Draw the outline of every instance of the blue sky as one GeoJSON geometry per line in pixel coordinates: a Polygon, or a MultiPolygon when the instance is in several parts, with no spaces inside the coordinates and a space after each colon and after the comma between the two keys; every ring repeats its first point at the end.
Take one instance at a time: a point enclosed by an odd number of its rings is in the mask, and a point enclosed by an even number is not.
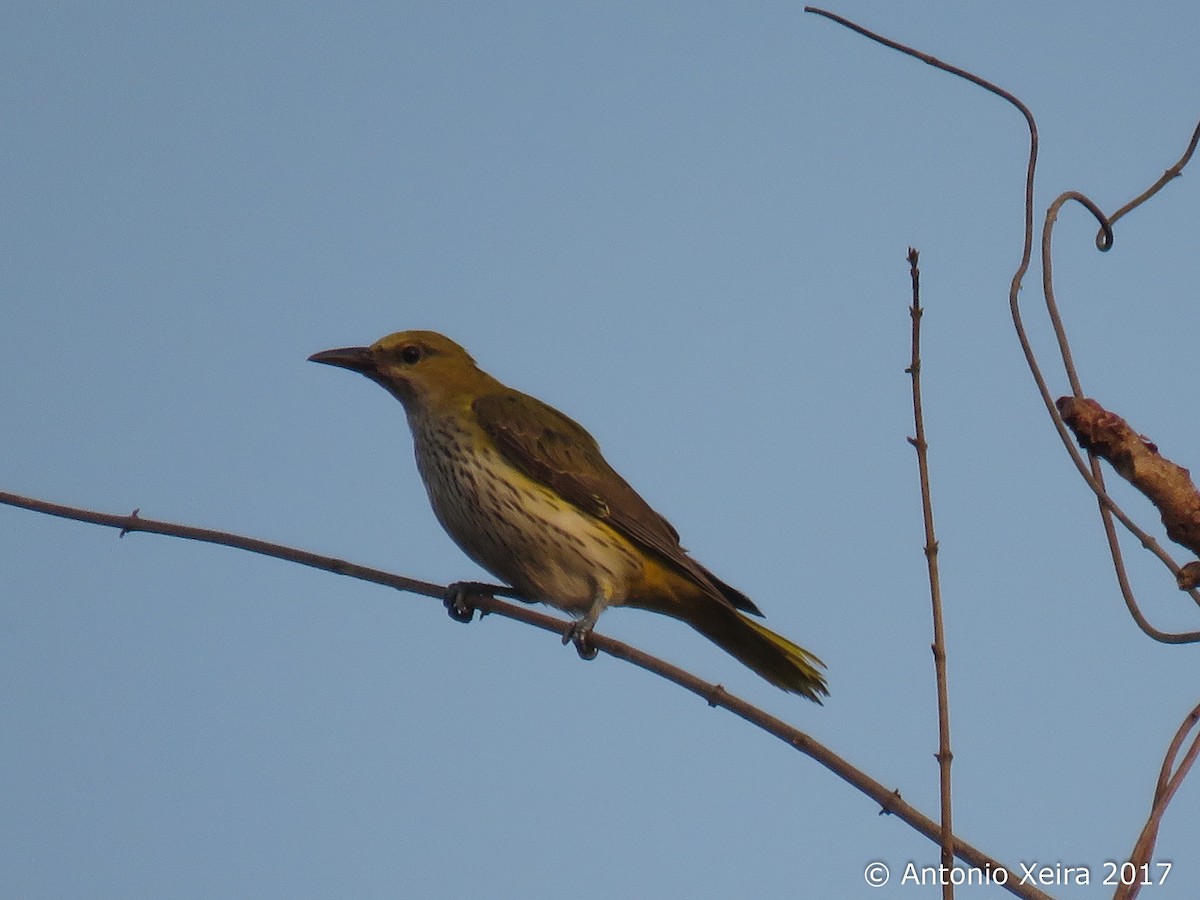
{"type": "MultiPolygon", "coordinates": [[[[0,35],[0,340],[1,488],[67,503],[238,531],[438,582],[484,577],[439,530],[424,500],[400,406],[364,380],[304,361],[314,351],[427,327],[456,338],[494,375],[559,407],[593,431],[613,464],[678,528],[695,557],[756,600],[772,626],[826,659],[832,697],[823,709],[770,688],[682,625],[641,612],[610,611],[599,628],[721,683],[810,733],[932,815],[937,807],[933,671],[908,380],[907,247],[922,250],[926,405],[949,644],[957,831],[1001,861],[1088,866],[1095,882],[1134,845],[1168,739],[1197,698],[1198,649],[1160,646],[1140,635],[1119,599],[1090,494],[1075,476],[1037,399],[1010,326],[1005,293],[1019,256],[1025,132],[1016,112],[988,94],[783,3],[446,3],[431,4],[15,4],[0,35]]],[[[7,895],[25,897],[837,897],[931,895],[896,883],[874,892],[862,880],[867,862],[936,864],[937,848],[806,758],[678,690],[606,657],[586,665],[553,638],[493,617],[463,628],[430,601],[226,549],[111,531],[0,507],[0,865],[7,895]]],[[[994,80],[1026,100],[1041,124],[1038,214],[1060,190],[1081,189],[1110,211],[1144,188],[1180,155],[1198,116],[1200,18],[1189,4],[850,2],[834,10],[994,80]]],[[[1195,170],[1120,224],[1113,252],[1095,253],[1090,219],[1068,208],[1056,233],[1056,281],[1085,387],[1184,465],[1198,465],[1194,370],[1199,264],[1195,170]]],[[[1200,787],[1189,781],[1168,813],[1155,857],[1175,867],[1153,898],[1195,897],[1200,787]]],[[[1131,572],[1146,614],[1162,629],[1196,629],[1197,607],[1130,543],[1131,572]]],[[[1022,292],[1038,349],[1051,351],[1034,271],[1022,292]]],[[[1121,485],[1115,492],[1148,527],[1156,515],[1121,485]]],[[[1097,885],[1049,890],[1065,898],[1109,895],[1097,885]]]]}

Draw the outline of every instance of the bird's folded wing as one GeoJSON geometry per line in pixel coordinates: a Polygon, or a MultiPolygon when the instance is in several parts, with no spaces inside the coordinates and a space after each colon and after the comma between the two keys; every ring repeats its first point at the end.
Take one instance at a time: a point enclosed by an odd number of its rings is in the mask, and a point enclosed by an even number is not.
{"type": "Polygon", "coordinates": [[[594,438],[577,422],[537,399],[514,391],[480,396],[472,405],[482,428],[493,440],[505,459],[528,477],[544,485],[582,511],[605,522],[634,543],[657,554],[718,599],[740,609],[761,615],[756,606],[741,593],[726,585],[693,560],[680,545],[678,533],[604,459],[594,438]]]}

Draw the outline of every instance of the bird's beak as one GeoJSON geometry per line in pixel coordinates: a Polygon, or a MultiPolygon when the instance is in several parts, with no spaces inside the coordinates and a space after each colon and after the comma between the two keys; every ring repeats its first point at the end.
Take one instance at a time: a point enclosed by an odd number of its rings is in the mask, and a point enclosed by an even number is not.
{"type": "Polygon", "coordinates": [[[308,357],[309,361],[345,368],[369,376],[376,374],[377,368],[373,353],[369,347],[349,347],[328,350],[316,353],[308,357]]]}

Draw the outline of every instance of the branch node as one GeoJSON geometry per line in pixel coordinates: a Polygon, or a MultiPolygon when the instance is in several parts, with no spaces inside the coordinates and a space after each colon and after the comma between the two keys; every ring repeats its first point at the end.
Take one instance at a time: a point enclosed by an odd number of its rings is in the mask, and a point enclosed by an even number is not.
{"type": "Polygon", "coordinates": [[[1180,590],[1187,591],[1200,587],[1200,561],[1193,561],[1183,566],[1176,578],[1178,586],[1180,590]]]}
{"type": "Polygon", "coordinates": [[[878,815],[892,815],[895,807],[893,801],[902,801],[902,796],[899,789],[895,789],[887,800],[882,804],[878,815]]]}
{"type": "Polygon", "coordinates": [[[120,530],[118,535],[119,539],[124,537],[131,532],[140,530],[136,525],[136,520],[139,518],[140,508],[135,508],[128,517],[128,523],[120,530]]]}

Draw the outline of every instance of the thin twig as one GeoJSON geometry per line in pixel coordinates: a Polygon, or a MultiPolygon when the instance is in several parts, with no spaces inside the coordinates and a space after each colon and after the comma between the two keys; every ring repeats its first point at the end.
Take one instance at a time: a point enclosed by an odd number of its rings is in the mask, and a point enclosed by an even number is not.
{"type": "MultiPolygon", "coordinates": [[[[1109,225],[1114,224],[1128,213],[1132,211],[1155,195],[1168,183],[1181,175],[1184,167],[1188,164],[1200,141],[1200,121],[1194,130],[1188,145],[1180,159],[1163,173],[1157,181],[1141,194],[1121,207],[1109,217],[1109,225]]],[[[1100,246],[1103,230],[1097,237],[1097,246],[1100,246]]]]}
{"type": "MultiPolygon", "coordinates": [[[[1079,474],[1096,496],[1108,547],[1123,600],[1131,616],[1143,633],[1157,641],[1174,644],[1200,642],[1200,631],[1182,632],[1165,632],[1155,628],[1143,614],[1129,581],[1114,521],[1114,517],[1149,551],[1163,563],[1181,587],[1187,585],[1181,567],[1154,538],[1138,526],[1107,492],[1102,468],[1096,454],[1089,452],[1086,464],[1071,438],[1056,400],[1052,400],[1035,362],[1031,360],[1030,365],[1059,436],[1079,474]]],[[[1042,237],[1042,278],[1044,299],[1060,351],[1060,356],[1074,396],[1079,402],[1085,399],[1054,292],[1052,238],[1059,211],[1067,203],[1074,200],[1088,209],[1100,224],[1095,243],[1099,250],[1106,251],[1113,245],[1113,223],[1151,198],[1174,178],[1178,177],[1193,155],[1200,140],[1200,123],[1198,123],[1183,154],[1152,186],[1108,218],[1088,196],[1074,191],[1064,192],[1047,208],[1042,237]]],[[[1195,603],[1200,604],[1200,591],[1186,588],[1195,603]]]]}
{"type": "Polygon", "coordinates": [[[1200,704],[1188,714],[1178,729],[1165,755],[1153,798],[1151,812],[1130,856],[1129,861],[1133,866],[1135,876],[1129,884],[1122,884],[1114,894],[1114,900],[1134,900],[1142,887],[1142,872],[1149,872],[1149,865],[1163,816],[1168,805],[1190,770],[1200,752],[1200,733],[1193,737],[1192,744],[1176,769],[1175,761],[1181,747],[1188,734],[1200,723],[1200,704]]]}
{"type": "MultiPolygon", "coordinates": [[[[882,811],[894,815],[936,843],[942,838],[938,824],[901,798],[899,791],[889,789],[807,734],[756,707],[717,684],[706,682],[686,671],[624,643],[594,632],[589,639],[595,648],[658,675],[690,691],[714,707],[722,707],[806,755],[878,803],[882,811]]],[[[278,544],[220,531],[143,518],[136,511],[131,515],[110,514],[67,506],[0,491],[0,503],[58,517],[119,529],[121,536],[134,532],[160,534],[232,547],[435,598],[445,600],[449,588],[278,544]]],[[[529,608],[502,601],[487,593],[517,597],[509,588],[479,584],[469,598],[473,607],[561,635],[570,623],[529,608]]],[[[1022,876],[961,839],[953,837],[957,858],[1000,881],[1015,895],[1030,900],[1050,900],[1049,896],[1032,886],[1019,884],[1022,876]]]]}
{"type": "MultiPolygon", "coordinates": [[[[1025,191],[1025,222],[1023,251],[1021,261],[1013,277],[1010,289],[1010,301],[1015,304],[1015,298],[1031,260],[1033,236],[1033,190],[1038,148],[1038,135],[1034,117],[1026,105],[1010,92],[971,72],[943,61],[929,54],[871,31],[843,17],[819,8],[806,6],[805,11],[827,18],[876,42],[968,81],[1006,100],[1020,112],[1026,121],[1030,134],[1030,150],[1026,172],[1025,191]]],[[[1033,351],[1026,349],[1027,356],[1031,355],[1033,351]]],[[[1018,329],[1020,334],[1024,334],[1023,329],[1018,329]]],[[[1023,346],[1028,346],[1023,339],[1023,346]]]]}
{"type": "MultiPolygon", "coordinates": [[[[1096,454],[1089,452],[1086,464],[1059,410],[1058,401],[1052,398],[1035,360],[1029,363],[1056,430],[1077,471],[1096,496],[1118,585],[1127,609],[1137,625],[1149,637],[1162,643],[1179,644],[1200,642],[1200,631],[1182,632],[1165,632],[1153,626],[1142,612],[1130,584],[1114,522],[1114,517],[1171,572],[1178,584],[1183,584],[1181,567],[1153,537],[1138,526],[1107,492],[1102,468],[1096,454]]],[[[1094,202],[1079,192],[1069,191],[1058,196],[1047,210],[1042,235],[1042,274],[1043,296],[1060,351],[1060,356],[1074,395],[1080,401],[1085,399],[1055,295],[1053,283],[1053,233],[1059,212],[1067,202],[1080,202],[1097,220],[1101,228],[1096,243],[1101,251],[1110,250],[1113,240],[1111,222],[1094,202]]],[[[1177,174],[1191,157],[1200,129],[1199,125],[1191,143],[1179,161],[1133,203],[1122,208],[1122,215],[1148,199],[1177,174]]],[[[1200,605],[1200,592],[1189,588],[1191,598],[1200,605]]]]}
{"type": "MultiPolygon", "coordinates": [[[[919,253],[915,248],[909,248],[908,257],[912,287],[912,302],[910,313],[912,321],[911,362],[907,370],[911,377],[915,431],[915,437],[909,439],[917,454],[925,538],[924,553],[926,557],[932,609],[933,641],[938,717],[938,749],[941,831],[941,863],[948,870],[953,864],[954,854],[951,789],[951,768],[953,757],[951,749],[946,649],[938,561],[938,544],[935,534],[928,460],[928,445],[925,433],[921,387],[920,326],[923,310],[920,304],[919,253]]],[[[954,900],[954,886],[950,878],[942,881],[943,900],[954,900]]]]}
{"type": "MultiPolygon", "coordinates": [[[[1134,524],[1107,494],[1097,460],[1085,464],[1062,420],[1023,323],[1019,300],[1021,285],[1031,263],[1034,232],[1034,182],[1039,144],[1036,122],[1029,108],[1011,93],[971,72],[944,62],[933,56],[875,33],[842,17],[818,8],[805,7],[805,11],[828,18],[870,39],[977,85],[1009,102],[1021,113],[1027,123],[1030,139],[1025,181],[1024,229],[1022,255],[1009,287],[1010,312],[1021,348],[1044,405],[1064,445],[1084,480],[1097,496],[1119,586],[1128,609],[1138,625],[1148,636],[1165,643],[1191,643],[1200,640],[1200,632],[1170,633],[1155,629],[1140,612],[1127,578],[1110,512],[1114,515],[1152,552],[1159,556],[1178,579],[1180,569],[1151,537],[1134,524]]],[[[1149,189],[1110,218],[1106,218],[1094,203],[1082,195],[1072,194],[1067,197],[1083,203],[1101,222],[1096,246],[1105,251],[1112,245],[1111,223],[1147,200],[1183,170],[1200,141],[1199,124],[1182,158],[1149,189]]],[[[1050,284],[1050,254],[1043,249],[1043,285],[1050,284]]],[[[1053,319],[1057,315],[1052,288],[1046,295],[1053,319]]],[[[1067,354],[1066,360],[1069,376],[1074,370],[1067,354]]],[[[1193,599],[1200,603],[1200,594],[1192,591],[1193,599]]],[[[1047,229],[1054,220],[1048,212],[1047,229]]],[[[1042,244],[1047,245],[1048,239],[1044,231],[1042,244]]],[[[1054,206],[1051,211],[1056,215],[1058,207],[1054,206]]],[[[1059,337],[1061,347],[1066,337],[1059,337]]]]}
{"type": "MultiPolygon", "coordinates": [[[[805,11],[824,16],[870,39],[983,87],[1012,104],[1025,118],[1031,138],[1026,169],[1023,244],[1022,256],[1009,286],[1009,306],[1017,337],[1043,402],[1063,442],[1084,479],[1097,496],[1119,586],[1131,615],[1146,634],[1162,642],[1185,643],[1200,640],[1200,632],[1167,634],[1152,627],[1140,612],[1127,578],[1112,517],[1117,516],[1144,545],[1162,559],[1165,554],[1153,539],[1136,527],[1107,494],[1098,462],[1094,455],[1086,467],[1073,444],[1034,353],[1021,316],[1019,300],[1020,287],[1031,261],[1034,231],[1033,226],[1034,181],[1039,143],[1036,122],[1028,107],[1010,93],[976,75],[870,31],[842,17],[817,8],[805,7],[805,11]]],[[[1108,218],[1085,196],[1073,193],[1062,196],[1049,210],[1043,237],[1043,285],[1049,287],[1044,292],[1056,329],[1068,377],[1077,396],[1083,397],[1054,301],[1051,271],[1050,234],[1054,219],[1063,202],[1074,199],[1084,204],[1101,222],[1096,244],[1102,251],[1112,247],[1112,223],[1149,199],[1184,169],[1200,142],[1200,123],[1180,160],[1163,174],[1154,185],[1108,218]]],[[[1156,795],[1155,809],[1136,850],[1146,861],[1163,811],[1200,751],[1200,737],[1197,737],[1180,767],[1156,795]]],[[[1169,761],[1195,720],[1191,717],[1177,736],[1169,761]]],[[[1167,562],[1179,581],[1179,567],[1167,562]]],[[[1200,597],[1193,589],[1192,596],[1200,603],[1200,597]]]]}

